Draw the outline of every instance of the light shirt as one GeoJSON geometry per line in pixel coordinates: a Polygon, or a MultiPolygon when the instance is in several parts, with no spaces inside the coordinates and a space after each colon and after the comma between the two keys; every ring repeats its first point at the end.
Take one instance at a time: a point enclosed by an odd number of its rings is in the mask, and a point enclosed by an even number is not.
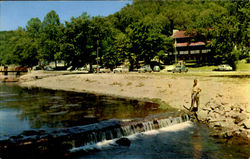
{"type": "Polygon", "coordinates": [[[201,93],[201,90],[198,84],[194,86],[193,86],[192,90],[192,94],[195,93],[197,93],[197,95],[200,91],[201,93]]]}

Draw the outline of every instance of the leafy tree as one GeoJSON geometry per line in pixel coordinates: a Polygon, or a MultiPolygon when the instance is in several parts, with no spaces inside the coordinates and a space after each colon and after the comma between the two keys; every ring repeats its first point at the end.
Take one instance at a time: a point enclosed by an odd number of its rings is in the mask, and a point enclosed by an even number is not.
{"type": "Polygon", "coordinates": [[[4,31],[0,32],[0,65],[6,65],[11,64],[14,62],[12,61],[14,57],[12,57],[12,51],[15,46],[15,44],[12,39],[16,36],[16,31],[4,31]]]}
{"type": "Polygon", "coordinates": [[[125,61],[130,61],[130,70],[141,61],[148,63],[155,59],[169,63],[168,53],[173,52],[173,42],[170,37],[173,29],[187,30],[188,34],[195,34],[197,39],[206,42],[208,47],[212,48],[214,64],[229,63],[236,69],[236,60],[249,56],[249,5],[250,1],[205,1],[201,0],[187,1],[164,1],[160,0],[156,1],[150,0],[151,1],[136,0],[132,5],[128,5],[114,14],[107,17],[91,17],[84,13],[78,17],[72,17],[70,21],[61,25],[59,17],[53,10],[47,14],[42,22],[37,18],[33,18],[28,21],[25,29],[20,28],[16,31],[10,32],[0,32],[0,42],[1,40],[0,53],[1,57],[0,64],[5,64],[16,63],[31,66],[36,64],[38,60],[49,62],[59,60],[65,60],[69,66],[80,67],[86,64],[92,65],[97,63],[104,66],[113,67],[121,64],[125,61]]]}
{"type": "Polygon", "coordinates": [[[129,38],[132,43],[131,52],[135,54],[136,60],[137,63],[140,60],[142,60],[149,64],[152,59],[156,56],[163,52],[167,53],[169,51],[173,48],[173,44],[172,41],[170,45],[166,44],[169,42],[167,35],[161,34],[161,29],[157,23],[154,23],[152,17],[145,17],[144,21],[139,22],[132,25],[127,29],[127,33],[129,38]]]}
{"type": "Polygon", "coordinates": [[[66,22],[66,24],[63,32],[64,34],[63,40],[64,42],[61,48],[64,55],[64,59],[68,62],[67,63],[75,67],[79,67],[87,63],[88,63],[90,54],[89,55],[89,50],[93,48],[94,47],[89,44],[89,37],[90,17],[86,14],[88,13],[83,13],[82,15],[76,18],[72,17],[70,22],[66,22]]]}
{"type": "Polygon", "coordinates": [[[136,59],[135,55],[132,51],[131,49],[132,47],[132,43],[128,36],[125,34],[121,32],[122,33],[117,34],[116,38],[115,36],[114,44],[113,48],[111,52],[112,53],[110,57],[109,55],[109,59],[111,57],[113,64],[117,66],[118,65],[122,64],[126,59],[129,59],[130,63],[130,66],[133,67],[133,65],[136,59]]]}
{"type": "Polygon", "coordinates": [[[13,50],[12,59],[12,63],[19,64],[23,66],[27,66],[31,67],[38,64],[38,48],[39,46],[37,42],[32,38],[28,36],[27,32],[25,32],[25,30],[21,28],[20,27],[17,31],[17,33],[16,37],[12,39],[15,44],[15,46],[13,50]]]}
{"type": "Polygon", "coordinates": [[[60,56],[57,56],[57,53],[60,52],[60,46],[59,42],[61,38],[60,30],[60,26],[61,26],[59,17],[54,10],[52,10],[45,16],[43,22],[42,22],[41,40],[41,47],[40,58],[48,62],[57,61],[55,60],[60,60],[60,56]]]}
{"type": "Polygon", "coordinates": [[[196,19],[188,28],[189,33],[193,33],[193,29],[197,32],[196,38],[205,42],[210,41],[207,45],[212,48],[213,62],[216,64],[225,63],[229,63],[236,70],[236,63],[240,56],[242,58],[246,57],[246,53],[249,49],[248,45],[249,43],[247,39],[247,33],[250,27],[247,25],[249,17],[249,9],[245,9],[249,6],[249,2],[245,1],[232,1],[228,2],[222,1],[206,2],[200,6],[200,15],[198,15],[196,19]]]}
{"type": "Polygon", "coordinates": [[[40,34],[42,30],[41,31],[42,24],[39,18],[32,18],[27,22],[26,29],[27,35],[31,38],[35,39],[36,38],[40,38],[40,34]]]}

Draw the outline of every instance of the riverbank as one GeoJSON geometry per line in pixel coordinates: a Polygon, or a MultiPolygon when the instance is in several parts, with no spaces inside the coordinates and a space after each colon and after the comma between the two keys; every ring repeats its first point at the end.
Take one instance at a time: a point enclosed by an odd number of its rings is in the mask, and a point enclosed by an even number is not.
{"type": "MultiPolygon", "coordinates": [[[[226,138],[230,138],[233,136],[241,136],[250,139],[250,106],[249,102],[250,96],[250,78],[238,78],[216,77],[203,76],[201,73],[195,74],[185,74],[187,75],[169,73],[163,74],[159,73],[143,74],[134,73],[122,74],[72,74],[58,73],[38,72],[34,72],[29,74],[25,75],[20,78],[20,85],[24,87],[39,87],[57,90],[73,91],[78,92],[91,92],[91,93],[137,99],[145,99],[157,101],[160,101],[167,104],[177,109],[183,109],[183,105],[189,107],[191,102],[190,97],[193,81],[193,79],[197,79],[202,90],[200,100],[200,108],[198,112],[198,117],[216,130],[215,136],[226,138]]],[[[163,108],[165,104],[162,105],[163,108]]]]}

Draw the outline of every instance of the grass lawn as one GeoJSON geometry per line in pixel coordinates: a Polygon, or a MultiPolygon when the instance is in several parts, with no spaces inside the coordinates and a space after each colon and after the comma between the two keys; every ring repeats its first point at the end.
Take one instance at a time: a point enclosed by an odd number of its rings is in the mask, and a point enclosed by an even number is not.
{"type": "Polygon", "coordinates": [[[237,71],[250,71],[250,63],[246,63],[243,59],[242,61],[239,61],[237,65],[237,71]]]}
{"type": "Polygon", "coordinates": [[[194,67],[189,67],[187,66],[190,71],[201,71],[199,72],[207,71],[211,71],[215,69],[216,68],[218,67],[216,66],[208,66],[194,67]]]}
{"type": "MultiPolygon", "coordinates": [[[[213,70],[218,67],[216,66],[206,66],[196,67],[195,64],[191,63],[187,63],[186,65],[190,71],[198,71],[196,72],[211,71],[213,70]]],[[[237,71],[250,71],[250,63],[246,63],[246,61],[244,60],[240,60],[242,61],[238,61],[237,67],[237,71]]]]}
{"type": "Polygon", "coordinates": [[[189,70],[188,73],[174,73],[163,71],[160,73],[165,74],[177,76],[220,76],[237,77],[235,76],[244,77],[248,77],[249,79],[250,73],[250,63],[246,63],[245,60],[241,60],[243,61],[239,61],[237,65],[237,71],[213,71],[214,69],[218,67],[219,66],[198,66],[194,63],[186,63],[186,68],[187,66],[189,70]]]}

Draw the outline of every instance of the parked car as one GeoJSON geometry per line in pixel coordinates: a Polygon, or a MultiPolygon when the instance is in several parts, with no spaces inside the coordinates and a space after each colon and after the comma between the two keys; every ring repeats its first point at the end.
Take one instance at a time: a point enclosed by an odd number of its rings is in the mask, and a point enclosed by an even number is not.
{"type": "Polygon", "coordinates": [[[113,73],[120,73],[125,72],[129,72],[129,68],[121,66],[119,66],[113,70],[113,73]]]}
{"type": "Polygon", "coordinates": [[[150,66],[151,65],[146,65],[142,66],[142,67],[138,69],[138,73],[151,72],[152,72],[152,70],[150,66]]]}
{"type": "Polygon", "coordinates": [[[68,71],[72,71],[73,70],[73,66],[69,66],[66,70],[68,71]]]}
{"type": "Polygon", "coordinates": [[[233,70],[232,67],[227,64],[222,64],[221,66],[220,64],[216,70],[221,71],[232,71],[233,70]]]}
{"type": "Polygon", "coordinates": [[[49,66],[45,66],[44,69],[44,70],[49,71],[53,71],[54,69],[53,68],[49,66]]]}
{"type": "MultiPolygon", "coordinates": [[[[92,69],[94,73],[96,73],[100,71],[101,66],[97,65],[92,65],[92,69]]],[[[89,71],[89,70],[88,69],[88,71],[89,71]]]]}
{"type": "Polygon", "coordinates": [[[160,72],[160,67],[156,65],[155,67],[154,65],[153,71],[156,72],[160,72]]]}
{"type": "Polygon", "coordinates": [[[110,68],[100,68],[100,71],[98,72],[103,73],[110,73],[111,72],[110,68]]]}
{"type": "Polygon", "coordinates": [[[35,66],[31,69],[34,70],[42,70],[44,69],[40,66],[38,65],[36,66],[35,66]]]}
{"type": "Polygon", "coordinates": [[[168,65],[170,66],[165,66],[164,70],[167,72],[172,72],[175,67],[172,65],[168,65]]]}
{"type": "Polygon", "coordinates": [[[183,65],[177,65],[172,71],[173,73],[178,72],[179,73],[184,72],[188,72],[188,68],[183,65]]]}

